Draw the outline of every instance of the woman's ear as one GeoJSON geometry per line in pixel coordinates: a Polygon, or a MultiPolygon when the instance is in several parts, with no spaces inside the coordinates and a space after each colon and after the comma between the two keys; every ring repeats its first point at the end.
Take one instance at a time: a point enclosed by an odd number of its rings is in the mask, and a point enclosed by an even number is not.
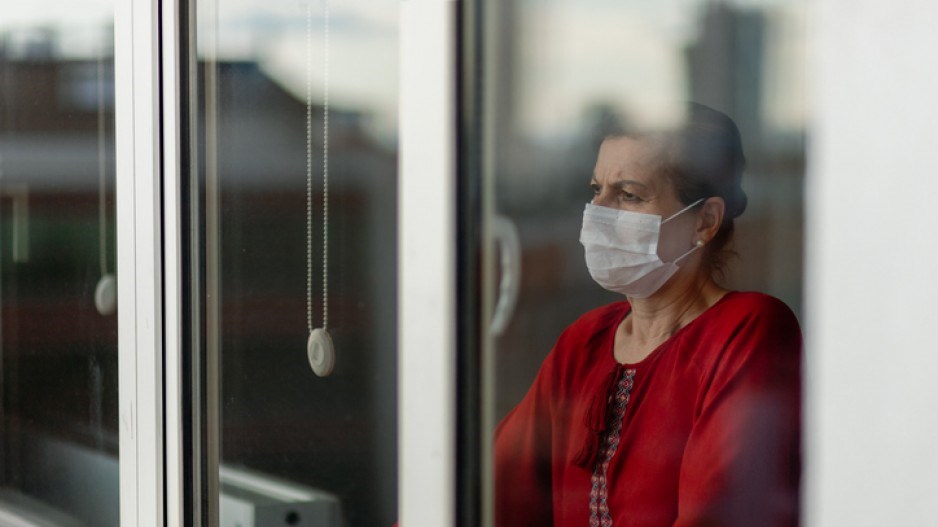
{"type": "Polygon", "coordinates": [[[697,228],[696,232],[697,238],[705,243],[707,243],[715,237],[722,224],[725,212],[725,203],[723,199],[719,197],[711,197],[704,201],[698,214],[697,228]]]}

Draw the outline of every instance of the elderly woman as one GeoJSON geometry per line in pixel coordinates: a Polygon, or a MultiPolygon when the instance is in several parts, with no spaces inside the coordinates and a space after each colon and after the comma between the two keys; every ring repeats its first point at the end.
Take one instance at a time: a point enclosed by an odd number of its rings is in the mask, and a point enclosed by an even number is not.
{"type": "Polygon", "coordinates": [[[786,526],[798,524],[801,332],[793,314],[781,301],[761,293],[728,291],[714,279],[722,274],[734,219],[746,209],[746,197],[740,185],[744,162],[739,132],[727,115],[692,103],[682,128],[676,132],[608,137],[600,147],[592,179],[593,198],[584,211],[581,238],[590,274],[601,287],[623,294],[627,299],[588,312],[563,332],[524,399],[499,425],[496,435],[496,520],[499,527],[548,526],[786,526]]]}

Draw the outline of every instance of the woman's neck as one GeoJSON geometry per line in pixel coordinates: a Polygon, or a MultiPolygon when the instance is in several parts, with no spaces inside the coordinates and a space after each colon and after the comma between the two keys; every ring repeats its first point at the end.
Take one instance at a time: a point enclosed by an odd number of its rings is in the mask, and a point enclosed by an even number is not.
{"type": "Polygon", "coordinates": [[[685,273],[679,273],[656,294],[646,299],[631,299],[631,312],[621,329],[638,344],[662,342],[686,325],[721,298],[727,292],[721,288],[705,272],[685,273]]]}

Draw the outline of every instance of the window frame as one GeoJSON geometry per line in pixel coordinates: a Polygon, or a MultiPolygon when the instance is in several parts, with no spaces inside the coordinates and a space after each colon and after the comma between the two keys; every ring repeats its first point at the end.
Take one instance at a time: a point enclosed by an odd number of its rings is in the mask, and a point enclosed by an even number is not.
{"type": "Polygon", "coordinates": [[[400,149],[398,211],[398,359],[399,515],[401,524],[410,527],[443,527],[456,524],[456,465],[457,303],[456,104],[457,61],[456,56],[457,0],[402,0],[400,14],[400,149]]]}
{"type": "MultiPolygon", "coordinates": [[[[118,310],[120,516],[122,525],[155,526],[166,524],[166,488],[179,488],[173,471],[167,472],[164,434],[173,427],[175,417],[172,411],[164,418],[167,402],[164,390],[164,361],[179,352],[175,332],[179,303],[165,299],[166,292],[175,290],[178,274],[168,273],[165,258],[176,254],[171,250],[164,253],[164,233],[170,249],[178,240],[171,214],[164,225],[164,206],[177,204],[178,192],[163,188],[165,166],[173,166],[172,158],[168,164],[163,156],[176,154],[163,134],[176,134],[178,126],[166,126],[166,99],[173,91],[161,90],[160,81],[167,79],[160,63],[161,45],[172,45],[173,39],[161,39],[159,18],[161,5],[157,0],[115,1],[115,116],[116,186],[118,310]]],[[[161,6],[164,11],[176,7],[176,1],[161,6]]],[[[174,27],[163,27],[164,32],[172,32],[174,27]]],[[[170,457],[176,451],[170,446],[170,457]]]]}

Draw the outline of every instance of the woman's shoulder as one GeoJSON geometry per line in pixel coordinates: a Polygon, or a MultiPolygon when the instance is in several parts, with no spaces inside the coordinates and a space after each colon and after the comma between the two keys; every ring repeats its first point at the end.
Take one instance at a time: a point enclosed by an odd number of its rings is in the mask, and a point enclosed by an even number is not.
{"type": "Polygon", "coordinates": [[[796,315],[782,300],[766,294],[757,292],[729,292],[709,310],[693,332],[696,339],[721,341],[731,348],[733,343],[750,350],[776,348],[798,350],[801,345],[801,330],[796,315]]]}
{"type": "Polygon", "coordinates": [[[730,292],[713,306],[705,320],[686,336],[685,342],[696,342],[689,353],[688,360],[700,374],[701,383],[710,393],[719,394],[723,388],[733,386],[736,379],[745,377],[759,384],[787,390],[797,390],[802,352],[802,335],[796,316],[784,302],[772,296],[756,292],[730,292]]]}
{"type": "Polygon", "coordinates": [[[750,291],[730,291],[714,306],[722,319],[731,319],[746,322],[777,323],[798,325],[797,318],[791,309],[781,300],[765,293],[750,291]]]}

